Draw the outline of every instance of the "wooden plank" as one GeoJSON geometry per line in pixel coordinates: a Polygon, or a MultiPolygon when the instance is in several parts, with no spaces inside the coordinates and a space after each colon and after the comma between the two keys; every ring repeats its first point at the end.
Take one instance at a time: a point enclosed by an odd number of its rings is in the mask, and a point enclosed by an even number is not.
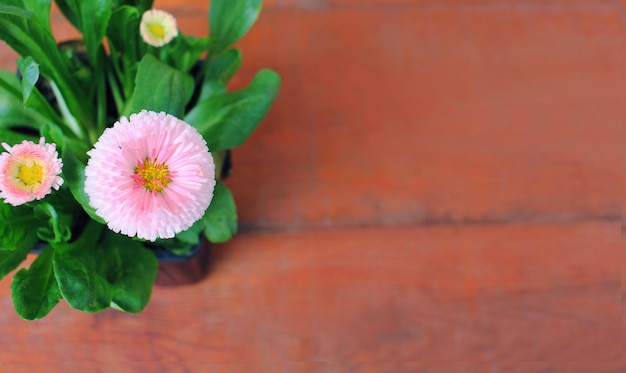
{"type": "MultiPolygon", "coordinates": [[[[183,363],[161,362],[121,363],[99,362],[97,370],[103,372],[180,373],[197,372],[254,373],[306,373],[310,372],[339,373],[351,372],[358,373],[413,373],[417,372],[436,373],[469,373],[488,372],[521,373],[623,373],[626,368],[625,363],[613,362],[569,363],[565,362],[558,363],[534,362],[504,363],[454,362],[394,362],[372,363],[318,362],[282,362],[278,361],[263,363],[238,362],[220,363],[183,363]]],[[[82,373],[86,371],[93,371],[93,363],[66,363],[53,362],[42,364],[13,364],[3,365],[3,372],[10,373],[27,373],[43,371],[61,371],[65,373],[82,373]]]]}
{"type": "MultiPolygon", "coordinates": [[[[121,372],[248,371],[411,372],[624,372],[626,351],[626,246],[617,218],[625,206],[626,119],[624,26],[615,1],[510,0],[266,0],[267,8],[253,31],[241,42],[245,63],[232,88],[243,87],[259,68],[268,66],[283,74],[284,86],[275,108],[250,141],[234,152],[235,174],[227,181],[235,192],[244,229],[274,229],[278,231],[246,231],[228,244],[215,246],[212,276],[198,285],[181,288],[157,288],[147,311],[137,316],[112,311],[93,316],[79,313],[62,304],[44,321],[26,323],[13,314],[7,278],[0,283],[0,370],[10,372],[54,371],[83,372],[97,363],[103,370],[121,372]],[[544,223],[443,225],[437,223],[513,222],[528,220],[544,223]]],[[[157,0],[156,4],[176,13],[182,31],[202,36],[206,30],[204,1],[157,0]]],[[[52,19],[58,40],[78,35],[56,12],[52,19]]],[[[14,56],[0,43],[0,66],[14,70],[14,56]]]]}
{"type": "Polygon", "coordinates": [[[622,359],[626,361],[626,197],[624,203],[622,210],[622,249],[620,261],[622,268],[621,275],[622,273],[621,287],[622,293],[621,297],[622,303],[622,340],[621,338],[622,346],[622,359]]]}
{"type": "Polygon", "coordinates": [[[276,106],[249,142],[234,152],[234,176],[230,182],[240,205],[243,224],[250,227],[321,226],[349,224],[389,224],[417,222],[519,220],[535,218],[568,219],[580,216],[618,216],[626,180],[623,166],[626,110],[624,29],[617,11],[601,8],[596,10],[499,7],[469,8],[442,7],[375,11],[340,11],[299,14],[268,13],[241,45],[247,60],[237,83],[241,86],[258,67],[269,66],[283,74],[284,84],[276,106]]]}
{"type": "MultiPolygon", "coordinates": [[[[623,68],[626,62],[621,19],[614,7],[523,7],[511,6],[471,7],[456,6],[391,8],[384,11],[352,9],[320,12],[267,12],[242,43],[245,65],[232,87],[243,87],[260,67],[271,67],[283,74],[284,86],[274,109],[250,141],[234,153],[235,175],[229,182],[238,200],[242,225],[248,228],[269,228],[340,225],[547,219],[573,219],[583,216],[618,216],[626,180],[620,161],[624,156],[626,106],[621,104],[626,93],[623,68]]],[[[183,13],[179,20],[183,31],[201,36],[206,30],[205,13],[183,13]]],[[[59,40],[75,36],[75,30],[59,24],[56,28],[59,40]]]]}
{"type": "Polygon", "coordinates": [[[537,372],[565,363],[620,362],[621,276],[620,222],[595,221],[564,224],[491,225],[340,229],[294,232],[251,232],[240,235],[230,243],[214,247],[213,272],[205,282],[185,288],[156,288],[151,303],[141,315],[128,315],[113,311],[92,316],[74,311],[62,303],[43,322],[22,322],[11,310],[8,280],[0,281],[0,328],[0,361],[10,363],[159,361],[177,363],[305,361],[359,363],[421,361],[435,367],[437,362],[481,362],[503,367],[535,361],[547,362],[537,372]]]}

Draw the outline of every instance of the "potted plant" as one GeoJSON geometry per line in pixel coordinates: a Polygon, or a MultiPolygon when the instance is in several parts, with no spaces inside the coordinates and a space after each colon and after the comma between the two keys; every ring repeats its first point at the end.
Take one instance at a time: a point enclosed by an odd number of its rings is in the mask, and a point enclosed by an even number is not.
{"type": "Polygon", "coordinates": [[[78,42],[56,44],[50,25],[50,0],[9,0],[0,5],[0,37],[19,54],[18,72],[0,71],[0,223],[0,279],[18,267],[34,247],[42,249],[29,268],[23,268],[15,273],[11,287],[16,312],[25,319],[43,318],[63,298],[72,308],[93,313],[112,308],[133,313],[141,311],[148,303],[159,266],[156,253],[163,252],[185,256],[197,249],[203,240],[223,243],[237,231],[235,204],[232,195],[220,178],[227,150],[241,145],[265,116],[277,94],[281,78],[271,70],[260,70],[246,88],[229,93],[226,84],[241,65],[241,53],[231,46],[244,36],[259,16],[262,0],[210,0],[208,37],[195,37],[179,33],[174,16],[153,8],[152,0],[55,0],[59,9],[83,36],[78,42]]]}

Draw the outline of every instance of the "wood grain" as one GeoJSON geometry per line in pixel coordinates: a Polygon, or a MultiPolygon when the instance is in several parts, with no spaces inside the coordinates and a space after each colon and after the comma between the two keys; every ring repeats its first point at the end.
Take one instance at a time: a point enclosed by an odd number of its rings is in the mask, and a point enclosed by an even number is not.
{"type": "Polygon", "coordinates": [[[243,50],[256,58],[247,64],[242,79],[257,67],[271,66],[284,76],[284,86],[275,108],[248,143],[234,153],[235,175],[231,183],[239,202],[247,208],[240,214],[244,225],[253,228],[277,228],[289,226],[332,226],[350,224],[379,224],[546,219],[568,219],[583,216],[618,216],[626,180],[621,161],[624,156],[626,106],[624,102],[624,32],[618,12],[605,10],[514,8],[505,7],[471,8],[442,7],[435,9],[415,8],[367,11],[310,12],[295,18],[291,13],[269,13],[243,43],[243,50]],[[278,148],[275,139],[286,139],[278,148]]]}
{"type": "MultiPolygon", "coordinates": [[[[464,373],[487,372],[530,373],[577,372],[588,373],[623,373],[626,366],[620,363],[560,363],[538,362],[504,363],[454,362],[434,362],[430,363],[418,362],[361,363],[327,362],[279,362],[257,363],[173,363],[169,362],[113,363],[98,363],[96,371],[128,373],[136,372],[159,373],[166,371],[173,373],[204,372],[247,373],[270,373],[315,372],[338,373],[352,372],[357,373],[379,373],[383,372],[402,373],[413,373],[417,372],[434,373],[464,373]]],[[[9,373],[29,373],[35,371],[47,371],[54,369],[69,373],[80,373],[94,370],[94,363],[53,363],[51,364],[28,364],[27,368],[23,365],[9,364],[2,367],[9,373]]]]}
{"type": "MultiPolygon", "coordinates": [[[[113,311],[95,315],[80,314],[60,304],[46,320],[28,323],[9,312],[2,312],[2,362],[22,362],[27,355],[30,363],[63,362],[135,362],[139,361],[192,362],[347,361],[369,363],[416,361],[432,364],[442,361],[471,361],[495,363],[548,362],[619,362],[621,302],[621,265],[615,260],[621,249],[620,222],[583,222],[563,224],[493,225],[350,229],[277,233],[253,232],[242,234],[228,244],[215,247],[212,275],[200,284],[181,288],[156,288],[150,306],[140,315],[132,316],[113,311]]],[[[0,283],[0,303],[3,309],[11,309],[7,280],[0,283]]]]}
{"type": "MultiPolygon", "coordinates": [[[[626,43],[623,0],[265,0],[266,8],[253,31],[240,42],[245,62],[230,88],[243,88],[260,68],[271,67],[283,76],[283,86],[275,107],[247,143],[233,152],[234,170],[228,182],[236,197],[243,232],[229,243],[212,247],[211,275],[199,284],[175,288],[156,287],[149,307],[137,316],[111,311],[96,315],[82,314],[61,303],[44,321],[25,322],[13,313],[8,278],[0,281],[0,372],[66,371],[166,372],[492,372],[519,373],[588,372],[617,373],[626,372],[626,242],[623,229],[626,210],[626,43]]],[[[206,1],[156,0],[155,6],[174,12],[184,33],[206,34],[206,1]]],[[[76,37],[78,33],[53,9],[52,21],[57,40],[76,37]]],[[[14,69],[15,55],[0,43],[0,67],[14,69]]]]}

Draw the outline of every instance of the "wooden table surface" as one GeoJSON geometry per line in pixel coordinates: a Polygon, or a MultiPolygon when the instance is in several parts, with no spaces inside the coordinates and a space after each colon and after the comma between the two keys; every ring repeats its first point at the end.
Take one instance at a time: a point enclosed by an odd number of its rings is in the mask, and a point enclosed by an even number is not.
{"type": "MultiPolygon", "coordinates": [[[[245,62],[232,87],[243,87],[260,67],[271,67],[283,76],[283,86],[274,108],[250,140],[233,152],[234,172],[228,182],[238,203],[242,232],[231,242],[213,247],[212,274],[198,285],[175,288],[156,288],[145,312],[134,316],[112,311],[95,315],[80,313],[61,303],[44,321],[24,322],[13,312],[9,277],[0,282],[0,372],[97,371],[132,372],[599,372],[626,373],[626,244],[623,236],[626,201],[626,0],[266,0],[264,13],[251,33],[240,43],[245,62]]],[[[155,6],[175,13],[183,32],[202,36],[206,30],[206,1],[156,0],[155,6]]],[[[59,41],[76,35],[54,11],[53,24],[59,41]]],[[[0,45],[0,66],[13,70],[15,57],[4,44],[0,45]]]]}

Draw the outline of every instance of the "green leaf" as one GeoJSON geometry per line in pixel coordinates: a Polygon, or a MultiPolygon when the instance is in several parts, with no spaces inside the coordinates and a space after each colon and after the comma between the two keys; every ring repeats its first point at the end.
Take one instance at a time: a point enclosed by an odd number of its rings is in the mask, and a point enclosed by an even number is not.
{"type": "Polygon", "coordinates": [[[115,8],[125,6],[131,6],[136,8],[142,13],[152,8],[153,2],[153,0],[114,0],[114,6],[115,8]]]}
{"type": "Polygon", "coordinates": [[[50,24],[50,16],[51,0],[3,0],[4,5],[8,5],[17,7],[33,13],[33,15],[41,25],[49,30],[51,29],[50,24]]]}
{"type": "Polygon", "coordinates": [[[24,109],[21,100],[11,96],[5,95],[0,92],[0,128],[14,128],[18,127],[27,128],[38,130],[44,121],[42,118],[24,109]]]}
{"type": "MultiPolygon", "coordinates": [[[[20,143],[25,140],[30,141],[37,143],[39,138],[34,135],[25,134],[2,128],[0,128],[0,137],[1,141],[6,143],[11,146],[20,143]]],[[[0,99],[0,101],[0,107],[2,104],[0,99]]]]}
{"type": "Polygon", "coordinates": [[[262,0],[240,0],[236,1],[230,0],[212,0],[210,4],[209,16],[210,36],[218,41],[218,45],[215,47],[216,51],[220,51],[242,38],[248,31],[256,21],[260,13],[262,5],[262,0]]]}
{"type": "Polygon", "coordinates": [[[138,242],[107,230],[92,220],[78,240],[72,243],[56,244],[53,261],[54,271],[62,295],[72,307],[87,312],[98,312],[111,307],[127,312],[135,313],[141,311],[148,303],[158,268],[158,262],[153,253],[138,242]]]}
{"type": "Polygon", "coordinates": [[[34,234],[26,234],[15,246],[13,250],[0,251],[0,279],[1,279],[16,268],[21,263],[26,259],[28,253],[33,247],[37,241],[37,236],[34,234]]]}
{"type": "Polygon", "coordinates": [[[174,238],[166,239],[157,239],[154,246],[152,245],[147,245],[148,248],[152,249],[161,250],[165,250],[172,254],[180,256],[189,256],[193,251],[195,247],[200,241],[200,230],[196,236],[194,242],[189,242],[185,239],[186,237],[179,238],[178,235],[174,238]]]}
{"type": "Polygon", "coordinates": [[[74,154],[80,154],[84,157],[87,157],[86,153],[92,147],[88,143],[66,136],[63,130],[57,126],[51,123],[48,123],[41,126],[40,131],[40,135],[45,138],[46,143],[54,143],[60,155],[63,156],[67,148],[70,151],[74,154]]]}
{"type": "Polygon", "coordinates": [[[47,100],[43,96],[35,86],[40,78],[39,71],[39,66],[32,57],[29,56],[24,59],[19,59],[17,62],[19,70],[22,76],[21,81],[23,99],[22,99],[24,107],[34,109],[34,112],[40,114],[50,121],[63,124],[62,120],[55,111],[47,100]]]}
{"type": "Polygon", "coordinates": [[[66,242],[70,240],[71,236],[71,228],[73,220],[72,215],[67,214],[57,211],[53,205],[47,202],[43,202],[36,205],[34,209],[35,214],[40,221],[45,222],[37,230],[38,237],[43,241],[51,243],[66,242]]]}
{"type": "Polygon", "coordinates": [[[71,77],[69,71],[69,62],[60,52],[56,45],[56,42],[48,25],[41,23],[36,15],[32,12],[19,7],[8,5],[0,5],[0,37],[19,54],[24,57],[31,56],[34,60],[38,62],[43,73],[54,80],[60,83],[69,82],[71,77]]]}
{"type": "Polygon", "coordinates": [[[0,70],[0,96],[7,96],[19,98],[21,102],[22,92],[21,83],[16,75],[6,70],[0,70]]]}
{"type": "Polygon", "coordinates": [[[41,137],[45,137],[46,143],[55,143],[57,151],[61,154],[66,144],[66,138],[63,132],[60,128],[53,124],[47,123],[41,127],[40,132],[41,137]]]}
{"type": "Polygon", "coordinates": [[[110,87],[116,95],[116,103],[118,111],[122,111],[123,103],[132,93],[134,86],[138,62],[145,53],[146,48],[140,35],[140,23],[141,15],[137,8],[125,5],[116,9],[113,13],[109,21],[109,25],[107,31],[107,37],[109,41],[111,65],[114,68],[109,71],[110,87]],[[113,72],[114,74],[117,79],[113,79],[113,72]]]}
{"type": "Polygon", "coordinates": [[[90,61],[90,59],[85,42],[81,39],[71,39],[59,43],[58,47],[64,56],[68,58],[70,65],[70,71],[74,79],[78,81],[84,86],[93,86],[94,82],[94,68],[90,61]]]}
{"type": "Polygon", "coordinates": [[[91,84],[87,84],[90,90],[86,90],[86,96],[94,98],[96,103],[92,109],[95,114],[95,118],[88,118],[95,121],[97,128],[102,129],[106,126],[106,68],[105,64],[107,60],[106,54],[102,44],[112,12],[112,0],[91,0],[87,1],[80,1],[79,6],[82,29],[82,36],[93,71],[87,68],[83,72],[88,73],[93,72],[91,84]]]}
{"type": "Polygon", "coordinates": [[[194,87],[194,81],[189,75],[181,71],[175,69],[161,62],[151,55],[146,55],[139,63],[134,92],[124,112],[125,116],[145,110],[159,112],[163,111],[177,117],[183,117],[185,106],[191,97],[194,87]]]}
{"type": "Polygon", "coordinates": [[[80,31],[82,30],[79,14],[80,14],[78,0],[55,0],[57,5],[65,17],[80,31]]]}
{"type": "Polygon", "coordinates": [[[71,151],[65,150],[62,157],[63,165],[63,172],[64,180],[69,186],[71,192],[75,199],[83,208],[86,213],[94,220],[102,224],[106,224],[104,220],[96,214],[96,210],[89,203],[89,198],[84,189],[85,179],[85,165],[79,161],[71,151]]]}
{"type": "Polygon", "coordinates": [[[277,95],[280,85],[280,76],[273,71],[265,69],[258,72],[250,85],[244,89],[234,92],[211,97],[199,102],[188,114],[185,118],[186,122],[196,127],[204,137],[210,150],[215,151],[229,149],[240,145],[247,139],[267,113],[277,95]]]}
{"type": "MultiPolygon", "coordinates": [[[[184,231],[180,232],[176,234],[174,239],[157,240],[157,244],[167,249],[167,243],[173,241],[177,240],[187,244],[194,245],[198,244],[200,240],[200,235],[203,229],[201,222],[201,220],[197,220],[191,227],[184,231]]],[[[175,246],[181,246],[176,244],[175,246]]]]}
{"type": "Polygon", "coordinates": [[[87,53],[93,66],[100,64],[100,58],[98,58],[99,51],[111,17],[113,10],[114,0],[91,0],[87,1],[73,0],[56,0],[57,4],[65,16],[82,34],[82,38],[87,48],[87,53]]]}
{"type": "Polygon", "coordinates": [[[5,5],[0,5],[0,36],[9,46],[23,57],[30,56],[38,63],[42,75],[55,82],[76,118],[87,121],[91,118],[90,112],[95,109],[86,104],[90,97],[83,97],[87,87],[82,87],[73,77],[70,70],[71,65],[69,59],[63,55],[57,46],[51,31],[47,25],[42,24],[34,13],[15,6],[5,5]]]}
{"type": "Polygon", "coordinates": [[[189,72],[192,67],[199,61],[201,55],[208,50],[214,44],[212,40],[206,37],[197,38],[197,37],[180,34],[174,40],[160,49],[159,53],[160,59],[177,69],[184,72],[189,72]]]}
{"type": "Polygon", "coordinates": [[[18,68],[22,76],[21,85],[22,83],[23,97],[23,103],[25,107],[28,101],[39,78],[39,68],[37,63],[30,56],[23,59],[18,59],[17,64],[18,64],[18,68]]]}
{"type": "MultiPolygon", "coordinates": [[[[13,74],[4,70],[0,70],[0,128],[22,127],[35,129],[38,130],[42,124],[50,120],[37,111],[25,109],[23,105],[22,90],[21,85],[17,77],[13,74]]],[[[37,96],[37,93],[32,96],[37,96]]]]}
{"type": "MultiPolygon", "coordinates": [[[[109,20],[112,14],[112,0],[91,0],[87,1],[80,1],[79,5],[82,28],[84,42],[91,62],[93,66],[98,66],[102,60],[99,55],[102,46],[102,42],[106,32],[109,20]]],[[[95,70],[99,70],[97,67],[95,70]]]]}
{"type": "Polygon", "coordinates": [[[0,202],[0,256],[3,255],[2,251],[12,251],[17,249],[22,241],[38,228],[39,224],[32,209],[24,206],[12,206],[4,202],[0,202]]]}
{"type": "Polygon", "coordinates": [[[27,320],[33,320],[45,317],[62,298],[53,271],[53,255],[54,251],[51,246],[47,246],[39,255],[32,264],[29,269],[22,269],[14,275],[11,287],[13,301],[17,313],[23,318],[27,320]]]}
{"type": "Polygon", "coordinates": [[[120,54],[122,58],[129,59],[136,63],[139,59],[138,50],[138,45],[137,41],[140,40],[139,30],[140,20],[141,16],[137,8],[129,6],[121,6],[112,13],[107,30],[107,36],[110,42],[114,47],[116,52],[120,54]]]}
{"type": "Polygon", "coordinates": [[[9,5],[0,5],[0,24],[0,36],[4,40],[17,52],[23,56],[31,56],[41,63],[46,65],[46,69],[50,76],[58,76],[57,72],[61,71],[67,65],[67,61],[63,59],[56,46],[56,42],[49,27],[41,23],[34,13],[23,8],[9,5]],[[58,66],[54,65],[58,62],[58,66]]]}
{"type": "Polygon", "coordinates": [[[222,182],[218,180],[215,187],[213,199],[201,221],[204,233],[209,241],[216,243],[228,241],[237,231],[237,215],[235,202],[231,192],[222,182]]]}
{"type": "MultiPolygon", "coordinates": [[[[226,85],[228,82],[241,66],[242,60],[241,52],[237,49],[231,49],[219,54],[210,64],[206,70],[203,83],[200,97],[200,101],[206,100],[212,96],[226,93],[226,85]]],[[[209,63],[208,60],[204,63],[209,63]]]]}

